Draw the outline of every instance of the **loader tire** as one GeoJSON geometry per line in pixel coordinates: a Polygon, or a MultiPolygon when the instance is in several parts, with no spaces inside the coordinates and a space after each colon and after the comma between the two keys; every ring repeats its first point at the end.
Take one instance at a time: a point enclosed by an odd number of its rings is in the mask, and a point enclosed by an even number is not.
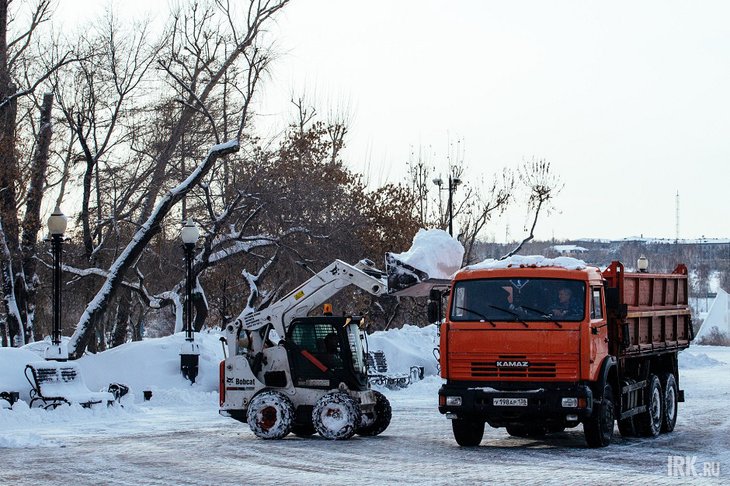
{"type": "Polygon", "coordinates": [[[484,432],[485,422],[476,420],[460,419],[452,419],[452,429],[454,437],[458,445],[464,447],[475,447],[479,445],[483,437],[484,432]]]}
{"type": "Polygon", "coordinates": [[[339,392],[324,394],[316,403],[312,412],[312,421],[315,429],[322,437],[333,440],[342,440],[351,438],[355,433],[358,426],[361,422],[361,413],[360,408],[356,401],[346,393],[339,392]]]}
{"type": "Polygon", "coordinates": [[[661,432],[666,433],[672,432],[675,427],[677,419],[678,388],[675,376],[671,373],[666,373],[661,378],[663,405],[661,432]]]}
{"type": "Polygon", "coordinates": [[[604,388],[603,396],[599,405],[595,408],[592,416],[583,423],[586,442],[589,448],[607,447],[612,441],[615,419],[612,387],[607,383],[604,388]]]}
{"type": "Polygon", "coordinates": [[[661,432],[663,415],[663,395],[660,380],[656,375],[650,374],[647,380],[647,384],[644,391],[645,397],[646,411],[636,415],[636,423],[640,435],[647,437],[656,437],[661,432]]]}
{"type": "Polygon", "coordinates": [[[387,398],[381,392],[374,391],[376,402],[373,413],[366,414],[362,414],[361,424],[356,433],[361,436],[376,436],[386,430],[390,423],[392,416],[392,408],[387,398]]]}
{"type": "Polygon", "coordinates": [[[294,409],[290,400],[280,392],[269,390],[258,394],[250,401],[247,413],[247,422],[253,433],[258,437],[264,439],[280,439],[288,435],[292,428],[294,413],[294,409]]]}

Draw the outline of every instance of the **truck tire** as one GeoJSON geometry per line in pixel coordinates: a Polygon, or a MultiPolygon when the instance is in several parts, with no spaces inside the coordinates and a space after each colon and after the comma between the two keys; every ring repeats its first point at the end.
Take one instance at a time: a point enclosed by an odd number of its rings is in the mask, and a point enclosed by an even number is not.
{"type": "MultiPolygon", "coordinates": [[[[544,437],[547,431],[544,427],[536,426],[530,426],[519,424],[511,424],[506,426],[506,430],[508,434],[515,437],[526,438],[537,438],[544,437]]],[[[563,430],[557,430],[561,432],[563,430]]]]}
{"type": "Polygon", "coordinates": [[[342,440],[351,438],[355,433],[357,428],[361,421],[361,413],[360,408],[353,398],[346,393],[340,392],[324,394],[316,403],[312,412],[312,421],[315,429],[322,437],[333,440],[342,440]]]}
{"type": "Polygon", "coordinates": [[[595,408],[592,416],[583,423],[585,439],[589,448],[607,447],[610,444],[613,436],[614,424],[614,408],[612,387],[608,384],[606,384],[603,392],[603,396],[599,405],[595,408]]]}
{"type": "Polygon", "coordinates": [[[463,447],[474,447],[479,445],[483,437],[485,424],[484,421],[461,419],[452,419],[452,431],[457,444],[463,447]]]}
{"type": "Polygon", "coordinates": [[[392,416],[392,408],[387,398],[381,392],[374,391],[376,402],[373,413],[367,414],[362,414],[361,424],[356,431],[357,434],[363,436],[376,436],[383,432],[389,426],[392,416]]]}
{"type": "Polygon", "coordinates": [[[663,396],[663,408],[661,432],[666,433],[672,432],[675,427],[677,419],[678,388],[675,377],[672,373],[667,373],[662,376],[661,381],[663,396]]]}
{"type": "Polygon", "coordinates": [[[646,411],[641,413],[636,416],[636,422],[640,435],[647,437],[655,437],[661,432],[663,413],[663,397],[662,390],[659,378],[655,374],[650,374],[647,380],[647,384],[645,390],[645,397],[646,411]]]}
{"type": "Polygon", "coordinates": [[[272,390],[268,390],[257,394],[250,402],[247,413],[247,421],[252,432],[258,437],[264,439],[280,439],[288,435],[291,430],[294,416],[294,409],[290,400],[280,392],[272,390]]]}

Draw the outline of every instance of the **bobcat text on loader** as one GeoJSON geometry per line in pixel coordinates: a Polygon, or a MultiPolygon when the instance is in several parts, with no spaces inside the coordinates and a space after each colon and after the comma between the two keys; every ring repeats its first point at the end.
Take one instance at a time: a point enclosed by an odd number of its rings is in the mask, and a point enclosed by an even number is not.
{"type": "MultiPolygon", "coordinates": [[[[670,274],[625,271],[623,263],[614,262],[602,272],[598,268],[587,266],[486,265],[463,269],[454,276],[450,291],[448,314],[440,329],[440,349],[441,373],[446,382],[439,391],[439,411],[451,419],[454,437],[460,446],[477,446],[483,437],[485,422],[494,427],[505,427],[511,436],[536,437],[582,424],[588,447],[604,447],[611,442],[616,419],[622,436],[654,436],[674,429],[677,418],[677,403],[684,401],[679,379],[677,357],[679,351],[689,346],[692,336],[687,287],[687,268],[681,264],[670,274]]],[[[433,294],[428,313],[439,316],[440,297],[433,294]]]]}
{"type": "MultiPolygon", "coordinates": [[[[292,432],[299,436],[310,436],[316,432],[327,439],[347,439],[354,435],[373,436],[380,434],[389,426],[392,408],[385,396],[369,387],[364,333],[360,326],[364,322],[359,316],[339,317],[331,316],[331,306],[325,305],[324,316],[309,316],[310,312],[351,284],[377,296],[389,292],[387,275],[376,269],[371,261],[363,260],[353,265],[337,260],[264,310],[248,314],[226,326],[227,357],[220,363],[220,414],[248,423],[255,436],[266,439],[280,439],[292,432]]],[[[402,280],[394,276],[389,278],[393,283],[402,280]]],[[[387,271],[396,270],[395,266],[388,266],[387,271]]]]}

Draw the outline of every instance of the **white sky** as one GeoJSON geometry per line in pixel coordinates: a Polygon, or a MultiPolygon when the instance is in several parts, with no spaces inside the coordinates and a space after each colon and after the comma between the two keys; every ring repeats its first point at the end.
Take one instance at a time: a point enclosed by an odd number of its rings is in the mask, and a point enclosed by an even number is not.
{"type": "MultiPolygon", "coordinates": [[[[566,187],[555,203],[560,211],[540,220],[537,238],[621,238],[631,236],[675,237],[675,193],[680,192],[680,237],[730,237],[730,167],[730,2],[716,1],[429,1],[296,0],[285,9],[272,32],[281,55],[274,66],[261,110],[271,126],[282,126],[291,112],[288,101],[292,93],[306,92],[321,114],[344,109],[353,119],[345,159],[353,169],[365,172],[373,183],[403,181],[408,154],[420,147],[445,171],[449,141],[462,140],[470,177],[475,179],[532,157],[547,158],[561,175],[566,187]]],[[[506,223],[512,238],[520,238],[525,221],[524,208],[518,208],[486,233],[504,241],[506,223]]],[[[81,10],[77,1],[61,0],[59,14],[75,23],[102,7],[106,2],[90,2],[81,10]]],[[[165,9],[167,2],[133,1],[124,4],[139,9],[165,9]]]]}

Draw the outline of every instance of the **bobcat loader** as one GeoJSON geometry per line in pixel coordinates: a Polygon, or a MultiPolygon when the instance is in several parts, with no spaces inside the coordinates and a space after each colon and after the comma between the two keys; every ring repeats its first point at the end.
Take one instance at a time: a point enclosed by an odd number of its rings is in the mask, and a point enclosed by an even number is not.
{"type": "Polygon", "coordinates": [[[227,356],[220,364],[220,414],[247,423],[256,436],[265,439],[280,439],[291,433],[304,438],[316,433],[327,439],[348,439],[354,435],[373,436],[380,434],[388,427],[391,419],[391,407],[385,396],[369,387],[366,359],[366,344],[362,318],[357,316],[341,317],[331,315],[331,309],[325,305],[324,315],[309,317],[309,313],[351,284],[375,295],[426,295],[433,283],[427,282],[428,276],[387,254],[386,259],[386,273],[376,269],[371,261],[363,260],[354,265],[336,260],[278,301],[261,311],[246,314],[226,326],[225,333],[227,356]]]}

